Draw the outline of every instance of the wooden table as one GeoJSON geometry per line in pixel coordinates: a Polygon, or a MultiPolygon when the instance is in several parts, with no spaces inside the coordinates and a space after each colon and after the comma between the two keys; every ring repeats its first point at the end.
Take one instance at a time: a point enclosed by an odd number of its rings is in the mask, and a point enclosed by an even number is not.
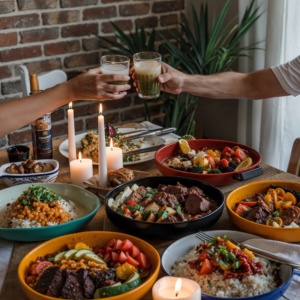
{"type": "MultiPolygon", "coordinates": [[[[21,290],[20,286],[17,281],[17,268],[19,263],[27,252],[34,248],[39,243],[26,243],[16,242],[14,248],[9,267],[0,297],[1,300],[14,300],[17,295],[19,300],[23,300],[27,299],[21,290]]],[[[247,181],[247,183],[266,180],[286,180],[300,183],[300,178],[296,176],[279,170],[265,164],[261,164],[265,174],[247,181]]],[[[99,210],[94,218],[82,231],[95,230],[108,230],[121,231],[105,218],[105,206],[101,205],[99,210]]],[[[59,161],[60,165],[59,174],[56,182],[61,183],[70,183],[70,176],[68,160],[59,154],[58,147],[65,139],[60,139],[53,142],[54,158],[59,161]]],[[[232,224],[227,214],[226,209],[224,209],[221,219],[209,230],[240,230],[232,224]]],[[[133,166],[132,169],[137,170],[150,172],[154,176],[161,175],[156,167],[154,160],[139,164],[133,166]]],[[[165,241],[149,239],[145,239],[157,248],[161,254],[166,247],[174,241],[165,241]]],[[[243,182],[237,182],[233,184],[219,187],[220,190],[226,195],[238,187],[244,184],[243,182]]],[[[8,162],[7,154],[6,151],[0,151],[0,165],[8,162]]],[[[150,291],[143,299],[148,300],[152,299],[150,291]]],[[[6,188],[1,179],[0,181],[0,189],[6,188]]],[[[97,191],[92,189],[88,189],[92,192],[96,193],[97,191]]],[[[94,166],[94,174],[98,171],[94,166]]]]}

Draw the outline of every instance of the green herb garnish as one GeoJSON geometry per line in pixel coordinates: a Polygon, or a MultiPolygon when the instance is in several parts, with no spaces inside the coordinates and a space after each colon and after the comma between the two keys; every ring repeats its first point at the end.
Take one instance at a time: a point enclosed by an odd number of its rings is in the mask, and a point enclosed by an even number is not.
{"type": "Polygon", "coordinates": [[[204,168],[209,169],[211,168],[211,164],[209,164],[204,168]]]}
{"type": "Polygon", "coordinates": [[[209,254],[213,256],[215,253],[216,252],[212,249],[208,249],[210,250],[206,250],[209,254]]]}
{"type": "Polygon", "coordinates": [[[283,203],[282,201],[282,205],[287,204],[287,202],[285,200],[283,203]]]}
{"type": "Polygon", "coordinates": [[[279,215],[278,211],[276,211],[271,214],[275,217],[279,217],[279,215]]]}
{"type": "Polygon", "coordinates": [[[150,210],[146,212],[142,214],[141,215],[144,220],[145,220],[155,211],[152,210],[150,210]]]}
{"type": "Polygon", "coordinates": [[[211,281],[209,280],[207,280],[209,288],[211,288],[211,281]]]}
{"type": "Polygon", "coordinates": [[[228,239],[226,235],[224,235],[223,240],[226,242],[228,239]]]}
{"type": "Polygon", "coordinates": [[[126,214],[125,213],[125,210],[121,210],[120,213],[122,215],[126,214]]]}
{"type": "Polygon", "coordinates": [[[275,262],[271,264],[272,268],[274,266],[277,266],[277,263],[275,262]]]}
{"type": "Polygon", "coordinates": [[[168,216],[169,215],[167,211],[161,211],[159,212],[158,212],[157,216],[159,217],[157,218],[162,218],[162,220],[166,219],[168,216]]]}
{"type": "Polygon", "coordinates": [[[52,262],[54,261],[54,258],[51,258],[51,257],[46,260],[52,262]]]}
{"type": "Polygon", "coordinates": [[[232,264],[232,268],[235,269],[237,269],[241,266],[242,262],[240,261],[236,261],[232,264]]]}
{"type": "Polygon", "coordinates": [[[253,201],[249,199],[245,199],[240,202],[253,202],[253,201]]]}
{"type": "Polygon", "coordinates": [[[144,210],[144,207],[140,205],[132,205],[134,206],[129,205],[125,207],[132,212],[140,211],[144,210]]]}
{"type": "Polygon", "coordinates": [[[176,209],[177,213],[181,214],[182,213],[181,209],[181,205],[179,204],[180,205],[176,205],[176,209]]]}
{"type": "Polygon", "coordinates": [[[223,287],[221,286],[217,286],[218,289],[221,289],[223,287]]]}
{"type": "Polygon", "coordinates": [[[186,259],[185,261],[184,259],[183,262],[187,263],[186,259]]]}

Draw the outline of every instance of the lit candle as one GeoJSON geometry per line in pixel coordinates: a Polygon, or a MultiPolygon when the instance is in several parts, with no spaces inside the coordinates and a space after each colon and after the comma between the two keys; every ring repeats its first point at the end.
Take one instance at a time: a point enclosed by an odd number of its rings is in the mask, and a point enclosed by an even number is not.
{"type": "Polygon", "coordinates": [[[106,151],[105,130],[104,116],[102,114],[102,104],[100,104],[98,120],[98,166],[99,182],[99,186],[103,187],[107,187],[107,170],[106,151]]]}
{"type": "Polygon", "coordinates": [[[113,147],[113,139],[110,139],[110,146],[106,148],[107,167],[107,170],[116,170],[122,168],[123,168],[123,153],[121,148],[113,147]]]}
{"type": "Polygon", "coordinates": [[[152,294],[153,300],[166,300],[170,299],[191,300],[201,300],[201,290],[199,285],[195,281],[183,278],[178,278],[174,277],[166,276],[157,281],[154,285],[152,289],[152,294]]]}
{"type": "Polygon", "coordinates": [[[69,162],[70,162],[76,159],[76,150],[75,135],[74,116],[74,111],[72,108],[72,102],[69,103],[68,116],[68,137],[69,155],[69,162]]]}
{"type": "Polygon", "coordinates": [[[93,177],[93,171],[92,160],[90,159],[82,159],[81,154],[81,152],[79,152],[79,159],[76,159],[70,162],[71,183],[86,189],[87,186],[84,185],[83,182],[93,177]]]}

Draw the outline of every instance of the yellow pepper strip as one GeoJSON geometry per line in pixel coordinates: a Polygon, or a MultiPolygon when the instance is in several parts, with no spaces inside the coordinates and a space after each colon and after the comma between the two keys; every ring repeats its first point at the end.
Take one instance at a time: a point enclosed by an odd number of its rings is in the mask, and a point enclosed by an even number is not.
{"type": "Polygon", "coordinates": [[[271,194],[267,194],[264,198],[264,200],[272,212],[274,211],[274,204],[271,194]]]}
{"type": "Polygon", "coordinates": [[[251,259],[254,259],[255,256],[254,256],[253,252],[252,252],[249,250],[245,248],[246,249],[241,250],[251,259]]]}
{"type": "Polygon", "coordinates": [[[89,250],[91,248],[82,242],[78,242],[75,246],[74,249],[79,250],[85,249],[89,250]]]}
{"type": "Polygon", "coordinates": [[[284,197],[285,193],[285,191],[281,188],[276,188],[276,190],[275,190],[278,196],[284,197]]]}
{"type": "Polygon", "coordinates": [[[240,248],[229,241],[227,240],[225,243],[226,246],[231,249],[240,249],[240,248]]]}
{"type": "Polygon", "coordinates": [[[278,196],[275,190],[273,189],[269,189],[268,194],[270,194],[273,200],[273,203],[276,203],[278,201],[278,197],[276,196],[278,196]]]}
{"type": "Polygon", "coordinates": [[[206,153],[208,155],[213,157],[213,158],[217,156],[215,152],[214,151],[210,149],[211,150],[207,150],[206,153]]]}
{"type": "Polygon", "coordinates": [[[220,264],[219,265],[223,271],[227,271],[231,269],[232,265],[231,263],[225,266],[220,264]]]}
{"type": "Polygon", "coordinates": [[[126,280],[130,277],[133,272],[138,272],[136,268],[130,264],[126,262],[120,266],[116,269],[117,271],[116,273],[117,277],[121,279],[122,280],[126,280]]]}

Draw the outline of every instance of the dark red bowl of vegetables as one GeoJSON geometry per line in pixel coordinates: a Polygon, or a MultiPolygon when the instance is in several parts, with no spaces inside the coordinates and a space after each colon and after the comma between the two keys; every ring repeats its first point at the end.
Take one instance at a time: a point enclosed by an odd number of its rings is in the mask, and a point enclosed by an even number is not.
{"type": "Polygon", "coordinates": [[[155,155],[155,159],[157,167],[162,174],[168,176],[182,176],[200,180],[215,185],[223,185],[245,180],[261,175],[263,173],[262,169],[259,165],[261,162],[261,156],[259,152],[248,146],[233,142],[228,141],[203,139],[197,140],[189,140],[187,142],[191,150],[189,153],[183,153],[180,149],[179,142],[167,145],[158,150],[155,155]],[[245,168],[238,170],[245,165],[245,168]]]}

